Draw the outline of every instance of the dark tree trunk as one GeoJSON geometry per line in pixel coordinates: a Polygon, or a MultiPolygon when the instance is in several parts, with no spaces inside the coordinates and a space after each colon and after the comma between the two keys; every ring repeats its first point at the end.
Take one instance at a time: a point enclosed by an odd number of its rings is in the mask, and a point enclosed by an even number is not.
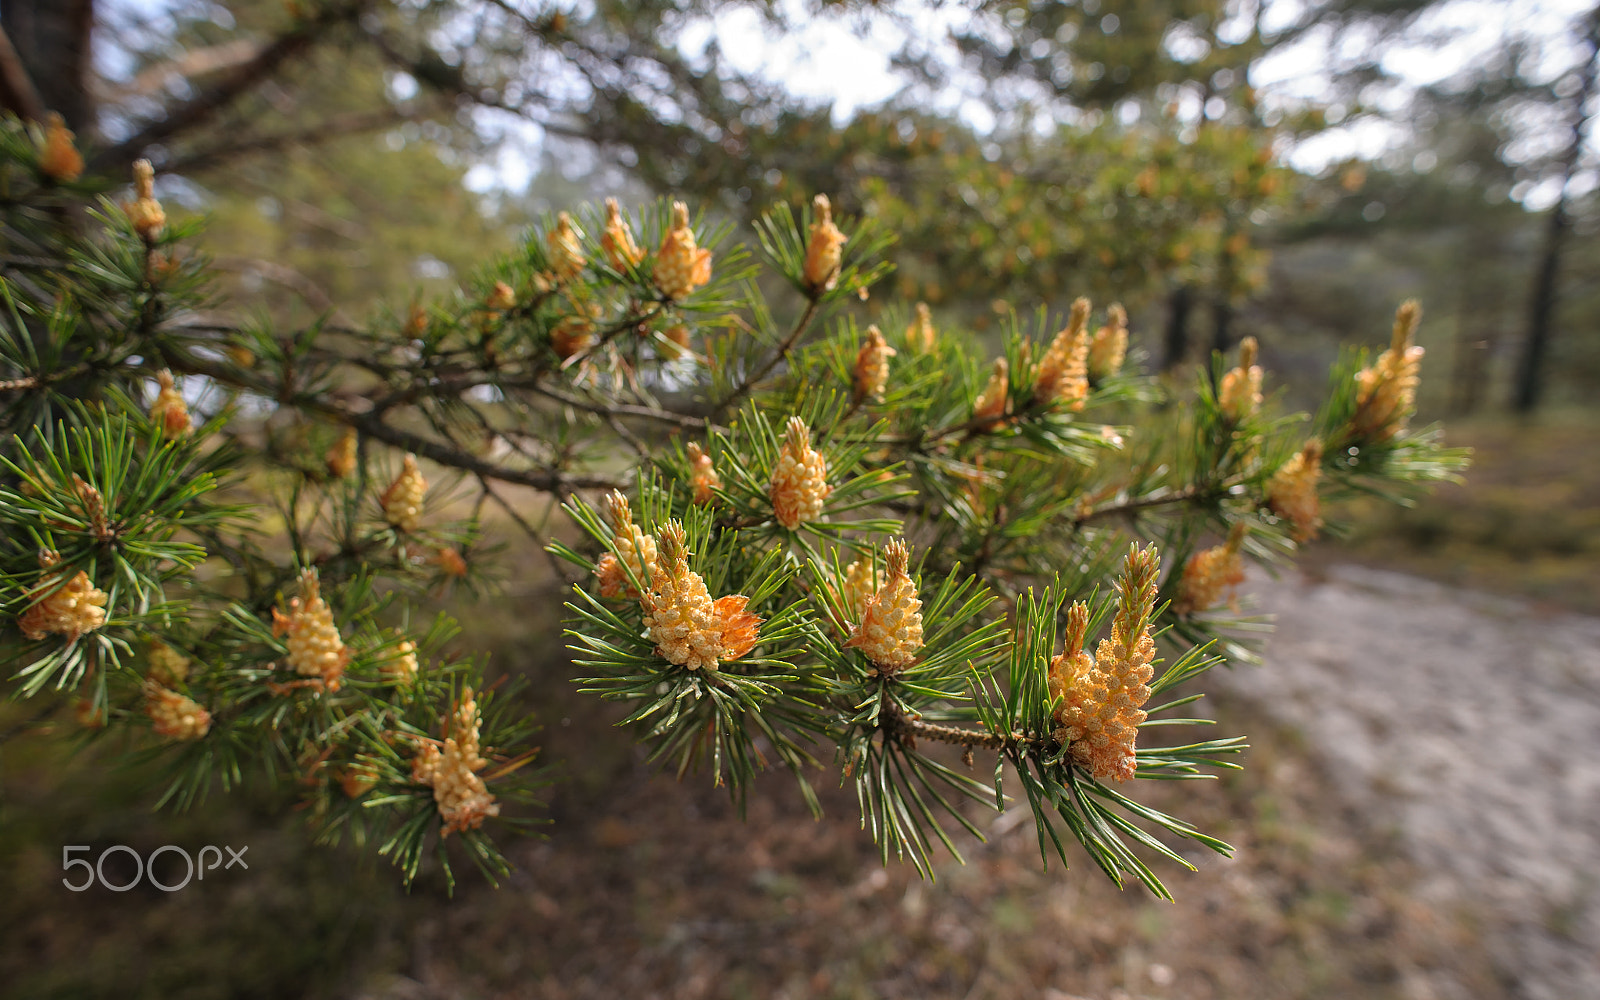
{"type": "Polygon", "coordinates": [[[1574,98],[1568,140],[1561,162],[1562,190],[1549,216],[1544,243],[1530,298],[1528,327],[1517,377],[1513,406],[1518,413],[1530,413],[1537,407],[1544,393],[1544,366],[1551,336],[1551,325],[1557,302],[1562,253],[1570,227],[1566,190],[1575,172],[1581,155],[1587,121],[1587,105],[1594,93],[1596,81],[1596,56],[1600,51],[1600,7],[1588,14],[1584,40],[1586,56],[1580,76],[1581,84],[1574,98]]]}
{"type": "Polygon", "coordinates": [[[1164,338],[1164,347],[1161,365],[1161,371],[1169,371],[1182,363],[1188,351],[1189,341],[1188,323],[1192,302],[1192,289],[1187,285],[1180,285],[1171,292],[1169,299],[1169,316],[1164,338]]]}
{"type": "Polygon", "coordinates": [[[1212,305],[1213,329],[1212,347],[1213,351],[1226,355],[1232,345],[1232,323],[1234,311],[1225,291],[1220,291],[1212,305]]]}
{"type": "MultiPolygon", "coordinates": [[[[5,0],[0,9],[0,22],[45,110],[59,112],[74,131],[82,137],[93,131],[93,107],[89,91],[91,64],[90,40],[94,18],[94,0],[5,0]]],[[[23,111],[13,105],[9,110],[23,111]]]]}

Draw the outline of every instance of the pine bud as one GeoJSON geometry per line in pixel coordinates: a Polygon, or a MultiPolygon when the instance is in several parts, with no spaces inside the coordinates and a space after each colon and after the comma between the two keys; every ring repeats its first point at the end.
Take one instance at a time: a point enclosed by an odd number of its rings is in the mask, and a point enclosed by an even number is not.
{"type": "Polygon", "coordinates": [[[634,524],[627,499],[618,491],[614,491],[604,499],[604,508],[613,532],[612,542],[617,554],[606,553],[597,564],[596,571],[602,596],[608,598],[636,598],[640,595],[624,567],[648,590],[660,571],[656,541],[634,524]]]}
{"type": "Polygon", "coordinates": [[[1175,613],[1183,615],[1205,610],[1216,605],[1225,592],[1229,593],[1246,579],[1240,549],[1248,528],[1244,522],[1235,522],[1225,544],[1209,548],[1193,554],[1184,567],[1179,590],[1179,597],[1174,606],[1175,613]]]}
{"type": "Polygon", "coordinates": [[[1254,337],[1246,337],[1240,342],[1238,366],[1230,370],[1223,375],[1218,387],[1218,404],[1224,416],[1232,423],[1237,424],[1257,413],[1263,399],[1261,388],[1263,373],[1261,367],[1255,363],[1259,345],[1254,337]]]}
{"type": "Polygon", "coordinates": [[[568,212],[560,212],[557,218],[557,224],[546,236],[552,271],[558,280],[566,281],[577,277],[587,263],[581,242],[581,238],[568,212]]]}
{"type": "Polygon", "coordinates": [[[1143,550],[1131,546],[1117,588],[1119,600],[1110,638],[1101,640],[1092,659],[1082,649],[1088,609],[1077,603],[1069,610],[1067,651],[1051,663],[1051,689],[1063,698],[1056,711],[1057,739],[1067,743],[1073,761],[1098,779],[1124,781],[1134,778],[1137,765],[1135,751],[1138,727],[1147,717],[1141,706],[1149,699],[1155,649],[1149,627],[1157,590],[1159,559],[1154,544],[1143,550]]]}
{"type": "Polygon", "coordinates": [[[803,278],[813,297],[834,288],[841,270],[843,245],[847,239],[833,222],[830,202],[825,194],[817,194],[813,201],[816,218],[810,227],[809,239],[803,270],[803,278]]]}
{"type": "Polygon", "coordinates": [[[442,749],[433,743],[424,743],[413,761],[412,776],[416,783],[432,786],[437,810],[444,823],[443,836],[480,827],[485,819],[499,814],[499,805],[479,774],[488,764],[479,746],[481,721],[471,687],[463,690],[462,700],[452,716],[442,749]]]}
{"type": "Polygon", "coordinates": [[[929,306],[924,302],[917,302],[916,307],[916,317],[908,327],[906,333],[907,344],[918,354],[927,354],[933,351],[937,338],[929,306]]]}
{"type": "Polygon", "coordinates": [[[896,355],[896,350],[890,347],[877,325],[870,325],[867,331],[866,339],[858,353],[853,370],[853,386],[856,400],[874,399],[881,400],[887,382],[889,371],[888,358],[896,355]]]}
{"type": "Polygon", "coordinates": [[[687,205],[682,202],[674,202],[672,208],[672,225],[666,234],[658,251],[654,274],[656,285],[667,298],[680,301],[688,297],[694,289],[710,281],[712,263],[711,250],[697,247],[695,235],[690,225],[687,205]]]}
{"type": "Polygon", "coordinates": [[[192,661],[165,643],[157,639],[152,639],[149,644],[148,652],[149,666],[147,676],[158,683],[169,687],[182,683],[187,679],[192,661]]]}
{"type": "Polygon", "coordinates": [[[160,736],[181,741],[193,741],[201,739],[208,733],[212,719],[210,713],[193,700],[150,679],[143,681],[144,711],[152,721],[154,732],[160,736]]]}
{"type": "Polygon", "coordinates": [[[992,373],[987,384],[975,400],[973,408],[973,417],[975,421],[999,421],[1005,414],[1007,409],[1009,385],[1007,360],[1002,357],[995,360],[992,373]]]}
{"type": "Polygon", "coordinates": [[[81,570],[63,584],[59,582],[60,574],[52,571],[60,562],[59,554],[51,550],[41,550],[38,559],[42,571],[40,581],[24,595],[31,605],[19,616],[18,625],[25,637],[31,640],[41,640],[51,634],[63,636],[70,644],[83,635],[99,628],[105,623],[107,594],[95,588],[86,572],[81,570]]]}
{"type": "Polygon", "coordinates": [[[1267,489],[1267,502],[1273,512],[1291,521],[1293,538],[1300,543],[1316,537],[1322,523],[1317,487],[1320,477],[1323,446],[1320,440],[1313,438],[1308,441],[1301,452],[1292,457],[1271,476],[1267,489]]]}
{"type": "Polygon", "coordinates": [[[133,166],[136,194],[136,200],[124,204],[124,209],[138,234],[148,243],[157,240],[166,224],[166,216],[160,203],[154,198],[153,189],[154,168],[148,160],[142,159],[135,162],[133,166]]]}
{"type": "Polygon", "coordinates": [[[1089,375],[1097,381],[1116,375],[1120,372],[1125,361],[1128,343],[1127,317],[1126,312],[1120,304],[1113,304],[1108,308],[1107,322],[1094,333],[1089,347],[1087,364],[1089,375]]]}
{"type": "Polygon", "coordinates": [[[825,501],[833,490],[827,482],[827,462],[825,457],[810,446],[810,430],[799,417],[790,417],[786,427],[786,434],[769,488],[769,495],[776,518],[783,527],[793,530],[803,523],[821,518],[825,501]]]}
{"type": "Polygon", "coordinates": [[[333,478],[344,478],[352,474],[356,468],[358,456],[358,436],[354,427],[346,427],[338,441],[326,452],[325,461],[328,472],[333,478]]]}
{"type": "Polygon", "coordinates": [[[636,243],[627,222],[622,217],[618,203],[613,197],[605,200],[607,218],[600,244],[612,267],[620,271],[625,271],[638,265],[644,258],[644,251],[636,243]]]}
{"type": "Polygon", "coordinates": [[[702,505],[709,505],[715,501],[714,491],[722,486],[722,482],[713,465],[711,457],[696,443],[691,442],[686,445],[691,468],[691,481],[694,503],[702,505]]]}
{"type": "Polygon", "coordinates": [[[754,648],[761,619],[745,610],[749,599],[739,594],[712,600],[700,575],[689,570],[686,537],[682,524],[673,519],[661,530],[661,569],[650,590],[642,599],[647,636],[656,644],[656,653],[671,663],[695,670],[717,671],[719,663],[738,659],[754,648]]]}
{"type": "Polygon", "coordinates": [[[886,567],[883,583],[867,601],[859,623],[845,644],[845,648],[857,648],[884,674],[892,673],[915,662],[917,651],[923,646],[923,625],[920,602],[915,584],[907,574],[909,555],[904,539],[892,539],[886,547],[886,567]]]}
{"type": "Polygon", "coordinates": [[[343,794],[348,798],[357,799],[372,789],[376,784],[376,777],[368,771],[355,766],[347,766],[340,769],[337,779],[343,794]]]}
{"type": "Polygon", "coordinates": [[[419,339],[425,336],[429,327],[429,315],[419,302],[413,302],[409,307],[407,319],[404,328],[405,335],[411,339],[419,339]]]}
{"type": "Polygon", "coordinates": [[[595,326],[592,320],[584,316],[570,315],[561,319],[551,331],[551,348],[563,361],[591,348],[596,343],[595,326]]]}
{"type": "Polygon", "coordinates": [[[1087,326],[1090,309],[1089,299],[1080,297],[1073,304],[1067,326],[1058,333],[1039,365],[1034,387],[1034,401],[1045,406],[1059,405],[1073,411],[1083,410],[1089,390],[1087,364],[1089,337],[1087,326]]]}
{"type": "Polygon", "coordinates": [[[191,418],[185,401],[175,386],[175,381],[170,371],[162,370],[157,373],[159,391],[149,410],[150,419],[160,425],[164,436],[171,441],[186,434],[191,430],[191,418]]]}
{"type": "Polygon", "coordinates": [[[408,453],[404,458],[402,470],[380,497],[380,504],[386,521],[403,532],[414,532],[420,526],[428,484],[419,469],[414,455],[408,453]]]}
{"type": "Polygon", "coordinates": [[[386,682],[399,686],[409,684],[415,679],[419,671],[419,664],[416,652],[416,645],[408,639],[402,639],[396,646],[388,661],[384,663],[380,669],[381,675],[386,682]]]}
{"type": "Polygon", "coordinates": [[[84,162],[73,141],[75,135],[66,128],[64,120],[59,113],[51,112],[46,117],[46,131],[43,148],[38,161],[39,170],[54,182],[65,183],[77,180],[83,172],[84,162]]]}
{"type": "Polygon", "coordinates": [[[457,578],[466,577],[468,570],[468,566],[466,561],[457,549],[446,547],[436,549],[434,561],[446,576],[457,578]]]}
{"type": "Polygon", "coordinates": [[[335,625],[330,607],[320,594],[320,582],[315,569],[305,569],[300,578],[301,596],[290,600],[287,616],[273,608],[273,633],[278,636],[287,635],[288,664],[299,676],[314,678],[318,687],[330,692],[337,692],[342,684],[342,677],[351,655],[335,625]]]}
{"type": "Polygon", "coordinates": [[[1351,421],[1352,430],[1360,437],[1375,441],[1386,441],[1405,428],[1414,407],[1420,364],[1425,349],[1411,343],[1421,316],[1420,305],[1413,299],[1399,306],[1394,323],[1391,347],[1380,355],[1375,364],[1358,373],[1357,409],[1351,421]]]}
{"type": "Polygon", "coordinates": [[[485,301],[486,309],[498,312],[508,310],[516,306],[516,295],[511,286],[502,281],[496,281],[490,293],[485,301]]]}

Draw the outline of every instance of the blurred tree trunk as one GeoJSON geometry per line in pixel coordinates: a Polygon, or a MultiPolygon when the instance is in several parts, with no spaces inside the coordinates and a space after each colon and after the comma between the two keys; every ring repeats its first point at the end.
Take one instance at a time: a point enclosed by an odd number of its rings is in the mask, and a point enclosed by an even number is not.
{"type": "Polygon", "coordinates": [[[1161,371],[1168,371],[1179,365],[1187,354],[1189,337],[1188,324],[1192,300],[1192,290],[1186,283],[1173,289],[1169,297],[1169,316],[1164,338],[1164,347],[1161,365],[1161,371]]]}
{"type": "Polygon", "coordinates": [[[1544,364],[1551,333],[1550,327],[1555,308],[1562,254],[1571,225],[1568,209],[1567,190],[1581,157],[1588,116],[1588,104],[1594,93],[1596,80],[1596,56],[1600,51],[1600,7],[1588,14],[1583,42],[1585,57],[1579,72],[1580,85],[1573,99],[1567,143],[1560,162],[1561,191],[1548,219],[1543,247],[1530,300],[1529,324],[1517,377],[1513,406],[1518,413],[1529,413],[1537,407],[1544,393],[1544,364]]]}
{"type": "MultiPolygon", "coordinates": [[[[0,8],[0,22],[22,69],[45,109],[59,112],[70,127],[81,136],[93,130],[93,111],[89,88],[91,62],[90,41],[94,17],[94,0],[6,0],[0,8]]],[[[0,99],[7,109],[24,115],[30,112],[12,85],[0,89],[0,99]]]]}

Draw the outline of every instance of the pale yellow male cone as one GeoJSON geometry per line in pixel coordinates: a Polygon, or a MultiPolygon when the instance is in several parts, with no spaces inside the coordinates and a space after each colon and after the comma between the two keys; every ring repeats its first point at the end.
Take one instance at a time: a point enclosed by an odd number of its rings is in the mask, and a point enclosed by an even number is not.
{"type": "Polygon", "coordinates": [[[1060,406],[1072,411],[1081,410],[1085,405],[1089,389],[1087,361],[1090,343],[1087,325],[1091,306],[1088,299],[1079,297],[1073,304],[1067,326],[1057,333],[1037,370],[1034,388],[1034,400],[1041,405],[1060,406]]]}
{"type": "Polygon", "coordinates": [[[1374,364],[1358,373],[1357,409],[1351,421],[1352,429],[1359,436],[1376,441],[1388,440],[1405,429],[1414,406],[1424,348],[1411,344],[1421,317],[1421,306],[1413,299],[1400,305],[1396,315],[1390,348],[1382,353],[1374,364]]]}
{"type": "Polygon", "coordinates": [[[83,172],[85,162],[74,144],[74,134],[66,128],[64,120],[60,114],[51,111],[46,117],[46,130],[43,147],[39,156],[38,165],[41,172],[57,183],[65,183],[77,180],[83,172]]]}
{"type": "Polygon", "coordinates": [[[672,209],[672,224],[665,236],[657,254],[654,275],[656,285],[667,298],[680,301],[686,298],[697,288],[709,282],[712,265],[711,250],[697,246],[696,237],[690,225],[687,204],[674,201],[672,209]]]}
{"type": "Polygon", "coordinates": [[[480,737],[481,718],[471,688],[466,688],[454,713],[442,744],[423,743],[412,765],[413,782],[432,787],[437,810],[444,825],[441,836],[479,828],[486,818],[499,815],[500,806],[478,773],[488,766],[488,760],[481,754],[480,737]]]}
{"type": "Polygon", "coordinates": [[[644,258],[644,250],[635,242],[631,229],[622,216],[617,200],[609,197],[605,202],[607,217],[601,240],[601,247],[612,267],[624,271],[639,264],[644,258]]]}
{"type": "Polygon", "coordinates": [[[1218,387],[1218,404],[1224,416],[1232,423],[1236,424],[1256,414],[1263,400],[1261,389],[1263,377],[1262,368],[1255,363],[1259,345],[1254,337],[1245,337],[1240,344],[1238,365],[1224,373],[1218,387]]]}
{"type": "Polygon", "coordinates": [[[95,588],[86,572],[80,570],[63,584],[59,575],[54,569],[60,562],[59,554],[51,550],[42,550],[38,557],[41,573],[40,581],[27,591],[25,598],[33,603],[18,617],[18,627],[29,640],[41,640],[50,635],[59,635],[70,643],[105,624],[108,594],[95,588]]]}
{"type": "Polygon", "coordinates": [[[546,240],[552,272],[562,281],[574,279],[582,270],[587,262],[582,246],[581,238],[568,212],[558,213],[557,224],[547,233],[546,240]]]}
{"type": "Polygon", "coordinates": [[[408,454],[404,457],[402,469],[380,497],[380,504],[386,521],[403,532],[414,532],[420,527],[428,485],[418,466],[414,455],[408,454]]]}
{"type": "Polygon", "coordinates": [[[811,225],[803,271],[804,282],[814,296],[836,287],[842,265],[842,248],[847,238],[833,221],[830,201],[825,194],[817,194],[812,202],[816,216],[811,225]]]}
{"type": "Polygon", "coordinates": [[[1180,583],[1179,596],[1173,607],[1175,614],[1186,615],[1208,609],[1220,603],[1225,593],[1229,594],[1245,580],[1245,570],[1240,550],[1248,529],[1244,522],[1237,522],[1232,527],[1225,543],[1194,553],[1185,565],[1180,583]]]}
{"type": "Polygon", "coordinates": [[[180,741],[192,741],[201,739],[208,733],[213,718],[208,711],[192,699],[166,687],[154,680],[146,679],[142,687],[145,714],[151,719],[154,732],[159,736],[180,741]]]}
{"type": "Polygon", "coordinates": [[[656,652],[670,663],[694,670],[717,671],[720,663],[738,659],[750,652],[757,643],[761,619],[747,611],[748,597],[734,594],[712,601],[702,577],[689,569],[686,536],[682,524],[673,519],[662,529],[660,540],[660,572],[649,593],[641,598],[647,637],[656,644],[656,652]]]}
{"type": "Polygon", "coordinates": [[[888,359],[897,353],[888,343],[877,326],[873,325],[868,328],[865,339],[858,353],[853,370],[853,391],[857,400],[881,400],[890,374],[888,359]]]}
{"type": "Polygon", "coordinates": [[[1088,610],[1080,604],[1069,610],[1066,651],[1050,665],[1051,692],[1063,698],[1056,708],[1057,739],[1067,743],[1073,762],[1089,771],[1096,779],[1126,781],[1136,776],[1136,732],[1147,716],[1141,707],[1149,699],[1155,649],[1150,630],[1160,564],[1154,545],[1141,550],[1131,545],[1117,588],[1119,599],[1110,639],[1102,639],[1092,659],[1083,649],[1088,610]]]}
{"type": "Polygon", "coordinates": [[[914,664],[923,645],[923,625],[920,602],[915,584],[908,574],[909,553],[903,539],[893,539],[886,546],[884,580],[876,593],[867,601],[859,623],[845,644],[846,648],[858,648],[879,671],[888,674],[914,664]]]}
{"type": "Polygon", "coordinates": [[[1320,478],[1324,444],[1314,437],[1308,441],[1302,451],[1293,456],[1273,474],[1267,485],[1267,502],[1272,511],[1290,522],[1294,540],[1300,543],[1316,538],[1322,524],[1317,488],[1320,478]]]}
{"type": "Polygon", "coordinates": [[[791,417],[787,423],[785,437],[769,488],[769,497],[772,503],[776,520],[784,527],[794,531],[801,524],[820,519],[825,502],[833,490],[827,481],[827,462],[825,457],[810,446],[810,428],[798,417],[791,417]]]}
{"type": "Polygon", "coordinates": [[[342,685],[342,678],[352,653],[343,642],[329,606],[320,593],[320,581],[314,569],[305,569],[300,577],[301,595],[289,601],[289,614],[273,609],[273,635],[287,636],[288,663],[297,675],[314,679],[323,690],[336,693],[342,685]]]}

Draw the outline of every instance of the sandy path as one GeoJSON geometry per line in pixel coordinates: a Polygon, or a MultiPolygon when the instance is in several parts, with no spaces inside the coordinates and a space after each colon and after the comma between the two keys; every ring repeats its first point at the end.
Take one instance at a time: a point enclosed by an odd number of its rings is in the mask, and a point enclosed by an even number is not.
{"type": "MultiPolygon", "coordinates": [[[[1314,752],[1327,755],[1344,786],[1339,791],[1372,810],[1374,823],[1395,824],[1426,873],[1419,891],[1430,906],[1481,921],[1483,936],[1510,995],[1538,1000],[1600,997],[1600,619],[1542,612],[1534,607],[1375,570],[1339,565],[1317,580],[1291,574],[1280,581],[1255,581],[1264,606],[1278,615],[1278,630],[1269,641],[1265,667],[1219,671],[1218,682],[1302,730],[1314,752]]],[[[1445,974],[1422,992],[1448,998],[1462,992],[1445,974]]]]}

